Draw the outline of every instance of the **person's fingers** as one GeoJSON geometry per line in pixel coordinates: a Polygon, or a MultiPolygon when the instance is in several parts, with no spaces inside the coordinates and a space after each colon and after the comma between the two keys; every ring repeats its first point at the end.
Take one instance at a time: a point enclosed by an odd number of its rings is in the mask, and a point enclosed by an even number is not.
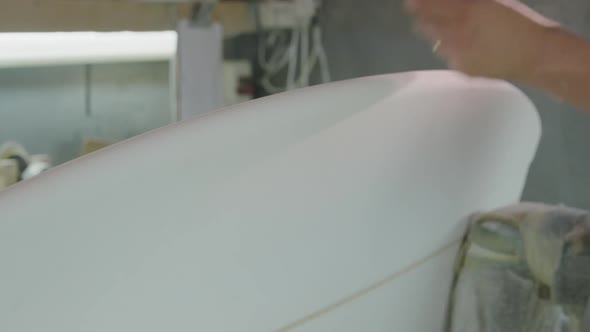
{"type": "Polygon", "coordinates": [[[416,25],[416,29],[419,34],[423,36],[431,43],[432,47],[432,52],[436,54],[441,57],[445,58],[445,54],[447,54],[448,50],[451,46],[445,38],[441,30],[435,26],[427,24],[416,25]]]}
{"type": "Polygon", "coordinates": [[[420,5],[418,0],[405,0],[404,3],[405,10],[409,13],[413,15],[416,15],[419,11],[419,9],[420,5]]]}
{"type": "Polygon", "coordinates": [[[416,23],[415,28],[416,32],[431,42],[436,42],[436,41],[441,39],[442,38],[440,30],[440,28],[436,25],[431,24],[423,22],[421,22],[417,24],[416,23]]]}
{"type": "Polygon", "coordinates": [[[453,44],[454,44],[466,34],[463,31],[462,26],[459,22],[442,20],[444,21],[438,21],[418,20],[415,26],[415,29],[417,33],[425,37],[431,41],[444,40],[453,44]]]}
{"type": "Polygon", "coordinates": [[[470,0],[406,0],[405,3],[406,10],[411,14],[418,17],[429,18],[444,18],[451,19],[461,15],[463,10],[470,0]]]}
{"type": "Polygon", "coordinates": [[[449,62],[452,68],[460,67],[461,60],[460,59],[461,55],[469,50],[469,33],[463,30],[460,24],[446,24],[442,25],[421,21],[415,28],[419,34],[425,37],[432,45],[432,51],[440,57],[449,62]]]}

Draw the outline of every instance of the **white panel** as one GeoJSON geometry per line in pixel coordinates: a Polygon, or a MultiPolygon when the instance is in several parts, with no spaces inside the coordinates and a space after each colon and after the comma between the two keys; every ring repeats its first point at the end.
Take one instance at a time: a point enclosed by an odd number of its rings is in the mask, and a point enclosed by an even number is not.
{"type": "Polygon", "coordinates": [[[192,116],[208,113],[224,106],[223,93],[223,58],[222,47],[223,33],[221,25],[215,23],[209,26],[192,25],[188,20],[181,20],[178,25],[178,52],[179,102],[181,119],[186,119],[192,116]]]}
{"type": "Polygon", "coordinates": [[[418,72],[346,81],[274,96],[161,129],[58,168],[0,194],[0,266],[0,312],[7,313],[0,321],[1,331],[87,332],[234,331],[438,331],[444,314],[454,250],[450,248],[407,273],[401,273],[459,238],[460,220],[473,211],[498,207],[518,200],[540,136],[540,123],[532,103],[520,92],[506,83],[466,79],[450,72],[418,72]],[[391,276],[399,276],[339,307],[328,307],[391,276]]]}

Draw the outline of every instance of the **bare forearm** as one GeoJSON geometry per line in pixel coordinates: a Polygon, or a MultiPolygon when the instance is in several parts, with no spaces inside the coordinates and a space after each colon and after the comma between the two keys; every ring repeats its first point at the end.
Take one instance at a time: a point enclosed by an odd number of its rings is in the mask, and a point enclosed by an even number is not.
{"type": "Polygon", "coordinates": [[[437,45],[437,53],[445,59],[451,67],[472,76],[479,76],[509,80],[536,86],[558,97],[567,102],[578,106],[590,112],[590,41],[565,30],[556,23],[544,17],[517,0],[486,0],[474,1],[452,0],[405,0],[409,12],[417,18],[419,31],[437,45]]]}
{"type": "Polygon", "coordinates": [[[542,46],[540,47],[534,70],[529,76],[524,79],[524,82],[545,90],[567,102],[590,111],[590,41],[558,27],[547,28],[544,34],[544,41],[542,46]]]}

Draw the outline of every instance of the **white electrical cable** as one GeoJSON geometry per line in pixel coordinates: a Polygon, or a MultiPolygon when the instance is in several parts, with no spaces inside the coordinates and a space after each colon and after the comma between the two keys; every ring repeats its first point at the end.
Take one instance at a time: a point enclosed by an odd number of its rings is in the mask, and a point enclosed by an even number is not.
{"type": "Polygon", "coordinates": [[[288,47],[284,45],[285,40],[283,31],[277,30],[273,30],[266,39],[259,42],[258,61],[262,69],[267,72],[275,73],[277,72],[288,63],[288,55],[287,53],[288,47]],[[275,52],[267,60],[267,55],[266,48],[275,48],[275,52]]]}
{"type": "Polygon", "coordinates": [[[322,30],[320,26],[316,26],[314,33],[314,42],[318,47],[317,51],[320,65],[321,75],[323,83],[327,83],[331,81],[331,76],[329,66],[329,61],[323,45],[322,38],[322,30]]]}
{"type": "Polygon", "coordinates": [[[313,48],[306,61],[304,65],[305,69],[300,78],[299,82],[301,87],[309,86],[309,80],[314,69],[317,64],[319,66],[322,83],[327,83],[331,81],[328,59],[324,49],[321,37],[321,27],[315,25],[312,29],[312,38],[313,48]]]}
{"type": "Polygon", "coordinates": [[[287,85],[286,83],[287,90],[291,90],[296,88],[295,83],[296,85],[296,72],[298,61],[298,50],[301,34],[300,29],[293,29],[293,36],[289,51],[289,63],[287,77],[287,85]]]}
{"type": "Polygon", "coordinates": [[[301,63],[300,70],[300,74],[299,87],[305,87],[309,85],[309,81],[311,72],[310,73],[309,66],[310,59],[312,56],[309,50],[309,36],[310,32],[309,28],[310,26],[309,22],[306,22],[302,25],[301,30],[302,36],[300,52],[301,63]]]}
{"type": "MultiPolygon", "coordinates": [[[[261,81],[262,86],[267,92],[272,94],[282,92],[295,83],[295,79],[297,62],[297,54],[299,43],[299,39],[300,35],[298,30],[296,29],[292,31],[289,46],[285,49],[275,53],[275,55],[282,51],[283,57],[280,61],[277,61],[269,63],[265,74],[261,81]],[[282,70],[286,66],[288,66],[288,72],[285,87],[277,87],[271,82],[273,76],[282,70]]],[[[272,56],[270,57],[274,58],[276,57],[272,56]]]]}
{"type": "Polygon", "coordinates": [[[283,30],[273,30],[265,37],[261,37],[259,44],[258,61],[264,73],[260,83],[267,92],[272,94],[303,87],[309,86],[312,74],[317,66],[319,70],[321,80],[324,84],[331,80],[328,59],[322,41],[322,29],[308,17],[301,20],[299,25],[287,33],[283,30]],[[273,82],[273,78],[283,72],[286,76],[285,86],[276,86],[273,82]],[[290,38],[284,37],[290,34],[290,38]]]}

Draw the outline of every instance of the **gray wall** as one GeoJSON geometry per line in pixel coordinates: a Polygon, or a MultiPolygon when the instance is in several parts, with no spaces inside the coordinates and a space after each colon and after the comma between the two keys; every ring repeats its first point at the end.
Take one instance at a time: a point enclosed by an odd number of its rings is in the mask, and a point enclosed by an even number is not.
{"type": "MultiPolygon", "coordinates": [[[[411,21],[403,12],[401,0],[324,0],[325,6],[322,12],[322,22],[325,28],[325,42],[333,73],[334,79],[345,79],[362,76],[411,70],[444,68],[443,64],[432,55],[430,45],[418,39],[412,31],[411,21]]],[[[524,199],[528,200],[565,204],[590,209],[590,116],[551,98],[539,91],[527,88],[526,91],[531,97],[539,109],[543,120],[544,132],[537,158],[531,169],[524,199]]],[[[530,0],[533,6],[544,13],[562,21],[579,32],[590,35],[590,2],[583,0],[537,0],[530,0]]]]}
{"type": "Polygon", "coordinates": [[[79,155],[82,140],[86,137],[121,140],[167,124],[172,118],[168,63],[156,63],[111,64],[105,65],[48,67],[36,68],[0,69],[0,143],[9,140],[20,142],[31,153],[49,154],[55,162],[60,163],[74,158],[79,155]]]}

